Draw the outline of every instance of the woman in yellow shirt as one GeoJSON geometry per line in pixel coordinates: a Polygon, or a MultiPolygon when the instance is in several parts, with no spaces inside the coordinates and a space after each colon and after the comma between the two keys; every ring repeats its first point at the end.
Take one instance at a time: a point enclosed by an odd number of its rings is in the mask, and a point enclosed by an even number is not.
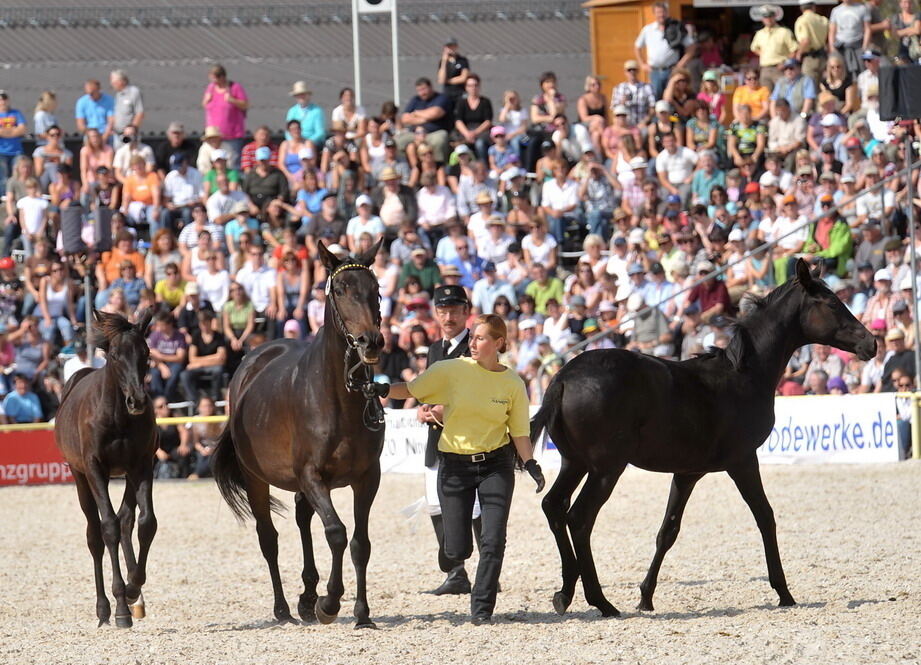
{"type": "MultiPolygon", "coordinates": [[[[528,400],[523,380],[511,369],[499,363],[498,356],[505,351],[507,336],[506,323],[498,316],[490,314],[477,317],[470,340],[471,356],[435,363],[410,383],[397,383],[390,386],[386,394],[393,399],[416,398],[419,402],[444,405],[444,427],[438,446],[441,462],[438,479],[438,491],[444,522],[446,554],[455,561],[467,560],[472,552],[471,519],[474,500],[479,493],[482,523],[480,559],[471,596],[472,622],[478,625],[491,623],[504,553],[508,518],[514,484],[514,469],[517,456],[536,483],[538,492],[544,488],[543,473],[532,455],[532,444],[529,437],[528,400]]],[[[379,389],[382,393],[387,387],[381,384],[379,389]]]]}

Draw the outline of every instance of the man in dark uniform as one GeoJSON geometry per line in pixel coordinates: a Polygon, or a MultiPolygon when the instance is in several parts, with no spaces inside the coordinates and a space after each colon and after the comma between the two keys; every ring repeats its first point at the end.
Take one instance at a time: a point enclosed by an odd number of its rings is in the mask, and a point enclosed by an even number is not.
{"type": "MultiPolygon", "coordinates": [[[[437,480],[438,468],[437,445],[442,432],[443,406],[422,405],[419,409],[419,419],[429,425],[428,437],[424,461],[426,468],[426,499],[439,547],[438,558],[440,569],[447,574],[447,578],[433,593],[437,595],[470,593],[471,587],[463,562],[449,559],[445,553],[444,544],[444,527],[437,492],[437,480]]],[[[442,360],[470,356],[469,343],[469,331],[465,325],[470,313],[470,305],[465,289],[458,285],[442,285],[434,290],[435,317],[442,332],[442,339],[431,344],[429,348],[427,366],[442,360]]],[[[479,507],[477,502],[474,509],[473,531],[478,543],[480,530],[479,507]]]]}

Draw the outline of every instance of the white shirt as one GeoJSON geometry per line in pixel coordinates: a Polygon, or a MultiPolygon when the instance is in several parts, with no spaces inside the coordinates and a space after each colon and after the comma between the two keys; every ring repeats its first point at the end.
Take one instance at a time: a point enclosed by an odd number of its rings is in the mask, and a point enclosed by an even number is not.
{"type": "Polygon", "coordinates": [[[885,208],[892,208],[895,204],[895,194],[887,188],[873,192],[865,193],[859,196],[856,201],[856,212],[857,216],[866,215],[871,218],[883,219],[885,208]]]}
{"type": "Polygon", "coordinates": [[[104,367],[106,363],[106,359],[95,355],[92,359],[92,365],[81,360],[78,355],[74,357],[66,361],[62,370],[62,378],[65,384],[76,372],[84,368],[100,368],[104,367]]]}
{"type": "Polygon", "coordinates": [[[366,232],[370,234],[373,238],[384,233],[385,228],[381,219],[376,215],[372,215],[366,222],[359,216],[357,215],[348,221],[346,234],[350,237],[357,243],[361,235],[366,232]]]}
{"type": "Polygon", "coordinates": [[[450,340],[449,347],[446,355],[448,355],[454,351],[457,347],[462,342],[469,331],[465,328],[464,330],[455,337],[450,340]]]}
{"type": "Polygon", "coordinates": [[[39,197],[23,197],[16,202],[16,208],[22,212],[22,221],[28,234],[33,235],[37,233],[40,227],[46,211],[49,205],[48,201],[39,197]]]}
{"type": "Polygon", "coordinates": [[[164,196],[169,197],[172,203],[178,206],[189,205],[201,199],[203,192],[203,182],[201,174],[196,168],[189,166],[184,176],[177,170],[170,171],[164,179],[163,190],[164,196]]]}
{"type": "Polygon", "coordinates": [[[806,217],[802,216],[795,218],[791,218],[784,216],[780,216],[774,221],[773,228],[773,234],[779,246],[784,249],[791,249],[796,247],[807,240],[808,236],[808,227],[806,217]],[[797,226],[802,226],[798,231],[789,235],[781,237],[790,232],[797,226]]]}
{"type": "Polygon", "coordinates": [[[155,165],[155,158],[152,148],[148,145],[143,143],[139,143],[134,146],[129,143],[123,145],[117,149],[113,158],[113,166],[116,170],[120,169],[121,173],[126,175],[130,170],[130,161],[136,155],[142,156],[149,167],[155,165]]]}
{"type": "Polygon", "coordinates": [[[238,190],[230,190],[226,195],[217,190],[207,199],[206,208],[209,221],[214,222],[218,217],[231,214],[237,203],[247,201],[246,194],[238,190]]]}
{"type": "Polygon", "coordinates": [[[271,291],[276,285],[277,276],[275,270],[265,265],[257,270],[253,270],[252,264],[248,262],[237,272],[236,281],[243,286],[250,298],[255,309],[259,312],[264,311],[271,302],[271,291]]]}
{"type": "Polygon", "coordinates": [[[578,162],[585,150],[592,149],[592,142],[587,129],[581,124],[571,125],[569,134],[564,137],[561,131],[557,130],[553,132],[552,137],[553,142],[560,144],[563,154],[571,161],[578,162]]]}
{"type": "MultiPolygon", "coordinates": [[[[664,36],[664,27],[654,22],[643,27],[635,41],[636,48],[646,48],[646,60],[651,67],[662,68],[674,66],[680,58],[679,53],[670,47],[664,36]]],[[[685,48],[693,43],[693,39],[689,33],[683,41],[685,48]]]]}
{"type": "Polygon", "coordinates": [[[576,181],[568,179],[560,186],[555,178],[544,182],[542,189],[541,205],[556,210],[560,210],[570,208],[579,204],[578,185],[576,181]]]}
{"type": "Polygon", "coordinates": [[[229,293],[230,278],[227,270],[222,270],[215,273],[211,273],[207,270],[201,270],[196,277],[196,282],[198,286],[201,300],[210,302],[215,312],[220,312],[228,299],[229,293]]]}
{"type": "Polygon", "coordinates": [[[541,245],[535,244],[532,235],[529,234],[522,239],[521,244],[523,250],[527,250],[531,256],[532,262],[541,263],[546,265],[551,252],[558,244],[553,236],[546,234],[541,245]]]}
{"type": "Polygon", "coordinates": [[[456,216],[457,210],[454,195],[446,186],[436,185],[432,193],[428,187],[421,188],[417,194],[418,214],[417,220],[419,224],[428,224],[432,226],[437,226],[456,216]]]}
{"type": "Polygon", "coordinates": [[[487,220],[491,217],[495,216],[504,218],[504,214],[494,211],[489,213],[488,217],[483,215],[479,210],[470,217],[467,227],[468,235],[474,238],[475,244],[478,250],[479,256],[479,249],[489,240],[489,233],[487,224],[487,220]]]}
{"type": "Polygon", "coordinates": [[[698,153],[684,146],[677,146],[674,153],[670,153],[666,150],[662,150],[656,158],[655,162],[657,173],[665,173],[669,183],[673,185],[680,185],[690,178],[698,159],[698,153]]]}

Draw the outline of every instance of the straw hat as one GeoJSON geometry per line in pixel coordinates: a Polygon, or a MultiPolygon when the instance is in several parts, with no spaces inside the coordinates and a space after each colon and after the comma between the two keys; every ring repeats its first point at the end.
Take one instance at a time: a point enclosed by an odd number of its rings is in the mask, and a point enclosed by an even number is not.
{"type": "Polygon", "coordinates": [[[305,81],[299,80],[294,83],[290,92],[290,96],[296,96],[302,94],[310,94],[312,92],[305,81]]]}
{"type": "Polygon", "coordinates": [[[386,181],[399,180],[400,176],[394,168],[390,167],[385,167],[381,172],[378,178],[382,182],[386,181]]]}
{"type": "Polygon", "coordinates": [[[218,127],[214,126],[207,126],[202,136],[203,139],[216,138],[222,137],[222,133],[218,127]]]}

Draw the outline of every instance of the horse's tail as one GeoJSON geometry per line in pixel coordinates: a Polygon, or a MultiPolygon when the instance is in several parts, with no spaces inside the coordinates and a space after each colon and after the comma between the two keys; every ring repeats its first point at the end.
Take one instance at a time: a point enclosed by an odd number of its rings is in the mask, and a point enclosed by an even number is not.
{"type": "Polygon", "coordinates": [[[563,381],[556,375],[551,381],[544,395],[541,406],[538,411],[531,420],[530,437],[532,444],[536,446],[538,440],[544,430],[549,431],[558,417],[563,395],[563,381]]]}
{"type": "MultiPolygon", "coordinates": [[[[247,518],[253,516],[247,493],[243,469],[240,465],[232,434],[229,419],[218,439],[217,445],[212,455],[212,471],[220,492],[226,502],[238,520],[243,521],[247,518]]],[[[269,499],[270,509],[276,513],[283,512],[285,506],[271,495],[269,499]]]]}

